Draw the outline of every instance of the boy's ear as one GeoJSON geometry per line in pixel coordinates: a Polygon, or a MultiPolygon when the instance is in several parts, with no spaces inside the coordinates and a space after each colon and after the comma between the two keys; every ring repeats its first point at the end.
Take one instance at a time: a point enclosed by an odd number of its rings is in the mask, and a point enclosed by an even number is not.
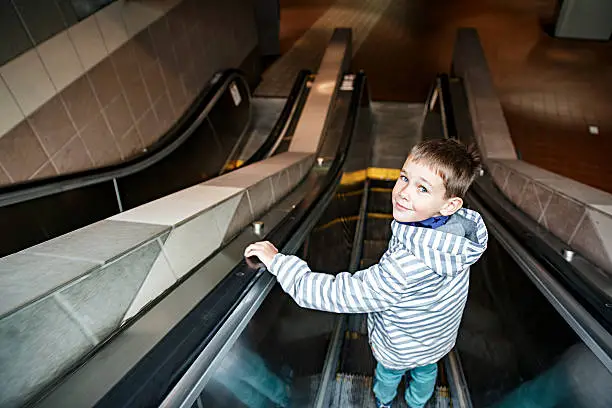
{"type": "Polygon", "coordinates": [[[448,199],[440,211],[440,215],[441,214],[445,216],[449,216],[453,214],[457,211],[463,206],[463,202],[462,198],[456,197],[450,197],[452,198],[448,199]]]}

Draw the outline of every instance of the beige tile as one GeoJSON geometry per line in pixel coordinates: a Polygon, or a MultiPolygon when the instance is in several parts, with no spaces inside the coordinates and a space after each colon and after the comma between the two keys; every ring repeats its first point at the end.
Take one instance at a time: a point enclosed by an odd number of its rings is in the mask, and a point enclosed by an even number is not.
{"type": "Polygon", "coordinates": [[[125,2],[121,0],[112,3],[95,14],[95,16],[101,32],[103,40],[109,53],[111,53],[125,43],[129,39],[124,21],[123,22],[122,12],[125,2]]]}
{"type": "Polygon", "coordinates": [[[211,208],[219,203],[224,201],[236,194],[240,193],[242,189],[230,187],[217,187],[197,185],[145,204],[112,217],[113,220],[122,221],[139,222],[164,225],[177,225],[201,212],[211,208]]]}
{"type": "MultiPolygon", "coordinates": [[[[248,188],[247,191],[251,205],[252,215],[256,217],[262,214],[270,208],[274,204],[276,189],[273,189],[272,184],[273,178],[268,178],[248,188]]],[[[282,171],[282,177],[289,179],[286,171],[282,171]]],[[[283,196],[289,189],[281,192],[283,196]]]]}
{"type": "Polygon", "coordinates": [[[32,49],[0,67],[0,73],[6,84],[15,98],[25,116],[29,115],[55,95],[55,88],[40,59],[36,49],[32,49]]]}
{"type": "Polygon", "coordinates": [[[134,126],[128,130],[125,135],[118,140],[119,147],[121,151],[124,160],[141,154],[143,153],[143,149],[144,147],[141,139],[135,126],[134,126]]]}
{"type": "Polygon", "coordinates": [[[216,213],[215,208],[200,214],[192,220],[173,229],[164,246],[164,251],[167,256],[173,270],[179,278],[183,276],[213,253],[220,245],[223,237],[217,226],[215,221],[216,213]]]}
{"type": "Polygon", "coordinates": [[[37,47],[40,56],[46,68],[57,91],[59,92],[83,74],[84,70],[72,42],[68,36],[67,32],[65,31],[58,34],[37,47]]]}
{"type": "Polygon", "coordinates": [[[125,135],[128,130],[134,126],[134,122],[123,94],[119,94],[107,107],[105,110],[105,114],[113,133],[118,140],[125,135]]]}
{"type": "Polygon", "coordinates": [[[0,139],[0,162],[14,182],[26,180],[38,170],[48,159],[39,141],[35,135],[27,121],[23,121],[0,139]]]}
{"type": "Polygon", "coordinates": [[[94,14],[86,19],[69,28],[68,32],[83,66],[86,71],[90,69],[109,54],[106,48],[94,14]]]}
{"type": "Polygon", "coordinates": [[[155,299],[176,282],[176,278],[170,266],[163,253],[160,253],[154,263],[146,278],[128,309],[123,319],[124,322],[135,315],[151,301],[155,299]]]}
{"type": "Polygon", "coordinates": [[[11,129],[24,119],[24,116],[17,104],[13,96],[5,85],[4,81],[0,77],[0,137],[11,129]]]}
{"type": "Polygon", "coordinates": [[[52,161],[60,174],[65,174],[72,173],[92,168],[93,167],[93,163],[90,158],[85,146],[79,136],[77,135],[52,158],[52,161]]]}
{"type": "Polygon", "coordinates": [[[218,221],[218,225],[222,233],[223,231],[224,237],[223,242],[227,242],[240,232],[244,227],[253,221],[253,216],[251,212],[251,206],[248,194],[244,193],[235,197],[241,199],[233,212],[230,219],[224,224],[218,221]]]}
{"type": "Polygon", "coordinates": [[[49,155],[53,155],[61,148],[76,134],[76,130],[68,115],[60,96],[58,95],[50,100],[41,107],[32,115],[28,119],[33,129],[49,155]]]}
{"type": "Polygon", "coordinates": [[[122,92],[121,86],[113,65],[110,58],[105,58],[91,70],[87,73],[94,91],[102,107],[105,107],[122,92]]]}
{"type": "Polygon", "coordinates": [[[81,138],[90,154],[95,166],[101,166],[111,164],[121,160],[121,153],[118,148],[114,138],[103,117],[100,113],[96,118],[85,127],[80,133],[81,138]]]}
{"type": "Polygon", "coordinates": [[[82,130],[101,110],[100,106],[93,92],[87,76],[86,75],[79,78],[65,89],[62,93],[62,98],[70,115],[78,130],[82,130]]]}

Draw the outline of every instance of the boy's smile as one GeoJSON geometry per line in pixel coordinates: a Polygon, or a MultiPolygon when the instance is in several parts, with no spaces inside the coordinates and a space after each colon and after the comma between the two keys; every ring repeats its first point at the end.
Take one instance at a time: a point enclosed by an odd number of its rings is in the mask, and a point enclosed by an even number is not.
{"type": "Polygon", "coordinates": [[[457,198],[446,198],[446,189],[442,178],[429,167],[421,163],[412,161],[409,157],[406,161],[394,188],[392,194],[393,213],[394,219],[400,222],[415,222],[441,215],[450,215],[461,207],[462,200],[457,198]]]}

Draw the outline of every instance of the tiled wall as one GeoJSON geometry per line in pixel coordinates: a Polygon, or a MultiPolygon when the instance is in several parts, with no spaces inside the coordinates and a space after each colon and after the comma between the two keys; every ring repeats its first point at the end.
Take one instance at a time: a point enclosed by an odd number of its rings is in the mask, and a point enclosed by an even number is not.
{"type": "MultiPolygon", "coordinates": [[[[239,66],[257,44],[257,36],[251,3],[247,0],[227,0],[220,2],[213,0],[153,0],[131,1],[118,0],[87,18],[45,40],[51,29],[40,35],[33,48],[0,66],[0,185],[68,173],[121,161],[139,153],[159,138],[182,113],[216,70],[239,66]]],[[[48,2],[15,0],[15,4],[44,3],[48,2]]],[[[0,13],[12,11],[4,5],[0,13]]]]}
{"type": "Polygon", "coordinates": [[[35,46],[43,43],[50,38],[87,17],[102,7],[115,0],[1,0],[0,5],[0,34],[3,39],[10,39],[10,41],[0,41],[0,66],[35,46]]]}
{"type": "Polygon", "coordinates": [[[472,29],[461,29],[458,35],[453,57],[453,64],[456,75],[462,78],[467,97],[472,124],[478,145],[493,179],[510,201],[558,238],[570,248],[574,249],[591,262],[612,275],[612,195],[581,183],[551,172],[517,159],[509,130],[495,90],[477,32],[472,29]]]}

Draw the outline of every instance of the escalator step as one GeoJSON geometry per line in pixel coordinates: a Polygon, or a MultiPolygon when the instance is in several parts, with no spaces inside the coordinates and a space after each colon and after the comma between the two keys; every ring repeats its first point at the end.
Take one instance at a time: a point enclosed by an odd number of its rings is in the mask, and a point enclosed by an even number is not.
{"type": "Polygon", "coordinates": [[[370,375],[374,372],[375,366],[375,361],[371,352],[367,334],[363,334],[355,332],[347,332],[346,334],[342,352],[342,356],[340,368],[340,372],[356,375],[370,375]]]}
{"type": "MultiPolygon", "coordinates": [[[[372,377],[357,375],[339,373],[337,374],[330,406],[336,408],[367,408],[375,406],[374,396],[372,392],[372,377]]],[[[450,408],[450,399],[447,387],[437,387],[434,395],[425,406],[427,408],[450,408]]],[[[404,387],[402,383],[398,392],[398,396],[394,401],[393,406],[397,408],[408,408],[404,398],[400,397],[404,395],[404,387]]]]}
{"type": "Polygon", "coordinates": [[[362,258],[369,259],[374,259],[379,260],[384,253],[387,249],[389,244],[388,240],[372,240],[368,239],[363,241],[362,254],[362,258]]]}

